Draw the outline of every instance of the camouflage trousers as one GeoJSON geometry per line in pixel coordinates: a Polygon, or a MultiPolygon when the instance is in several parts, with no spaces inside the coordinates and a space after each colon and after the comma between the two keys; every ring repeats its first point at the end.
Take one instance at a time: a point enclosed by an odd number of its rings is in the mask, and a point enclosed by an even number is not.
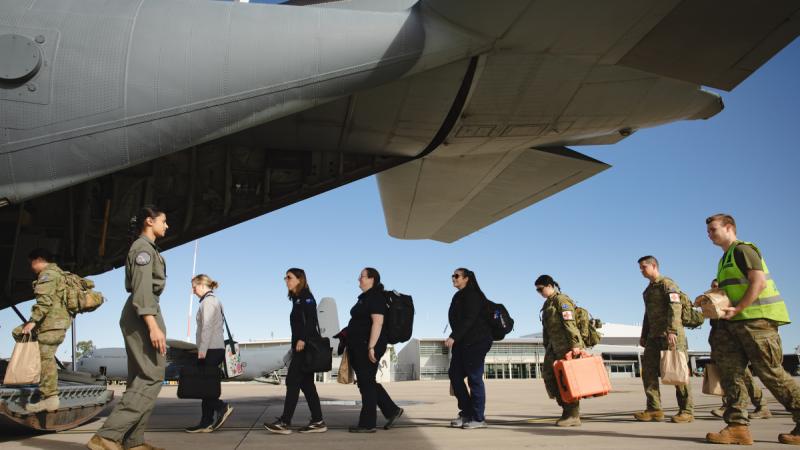
{"type": "MultiPolygon", "coordinates": [[[[66,330],[50,330],[47,331],[35,333],[35,337],[39,344],[41,370],[40,377],[39,388],[41,399],[59,395],[58,384],[58,369],[55,358],[56,352],[59,346],[64,340],[66,330]]],[[[22,325],[17,327],[12,331],[12,335],[17,342],[21,341],[23,335],[22,325]]]]}
{"type": "Polygon", "coordinates": [[[721,385],[725,392],[725,399],[727,406],[724,416],[725,421],[730,424],[750,424],[747,412],[748,400],[744,381],[747,364],[751,364],[754,373],[772,394],[792,415],[795,422],[800,424],[800,387],[782,367],[782,345],[776,322],[765,319],[751,319],[753,320],[725,321],[720,324],[715,341],[716,362],[721,372],[721,385]]]}
{"type": "Polygon", "coordinates": [[[549,397],[554,398],[559,405],[566,410],[578,409],[580,402],[578,401],[568,404],[563,402],[559,390],[553,366],[554,363],[559,360],[564,358],[566,351],[559,354],[549,348],[546,350],[542,370],[542,377],[549,397]]]}
{"type": "MultiPolygon", "coordinates": [[[[642,360],[641,376],[647,401],[646,404],[647,410],[662,410],[659,382],[660,370],[661,350],[667,349],[665,338],[648,338],[645,344],[645,348],[642,360]]],[[[693,415],[693,403],[690,385],[683,386],[675,386],[676,396],[679,412],[686,412],[693,415]]],[[[679,348],[686,350],[682,344],[679,348]]]]}
{"type": "MultiPolygon", "coordinates": [[[[750,369],[745,367],[744,375],[742,379],[744,386],[739,389],[746,389],[749,398],[752,404],[757,408],[766,407],[767,403],[764,398],[762,389],[758,385],[750,369]]],[[[719,356],[715,349],[719,344],[720,334],[716,332],[716,324],[713,324],[708,341],[711,348],[711,360],[715,361],[719,356]]],[[[728,406],[725,398],[723,395],[722,404],[723,409],[728,406]]]]}

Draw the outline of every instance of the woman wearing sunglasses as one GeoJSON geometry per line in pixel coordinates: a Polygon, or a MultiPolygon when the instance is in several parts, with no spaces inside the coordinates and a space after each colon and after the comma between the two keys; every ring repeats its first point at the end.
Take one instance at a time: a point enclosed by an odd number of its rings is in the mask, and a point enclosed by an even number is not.
{"type": "Polygon", "coordinates": [[[464,268],[455,269],[452,278],[453,286],[459,290],[454,294],[449,310],[449,324],[452,331],[444,343],[452,352],[449,370],[449,376],[454,393],[458,401],[459,416],[451,421],[451,427],[467,429],[485,428],[485,409],[486,397],[483,379],[485,358],[492,345],[492,339],[489,327],[484,314],[486,298],[479,286],[474,272],[464,268]],[[464,381],[465,377],[469,385],[469,391],[464,381]]]}
{"type": "Polygon", "coordinates": [[[545,348],[545,356],[542,373],[548,395],[556,400],[563,410],[561,417],[556,421],[556,425],[563,427],[580,426],[579,401],[572,403],[564,403],[560,396],[553,368],[554,362],[565,358],[567,353],[572,352],[574,356],[580,355],[584,345],[575,318],[575,304],[568,296],[560,292],[560,287],[550,275],[542,275],[535,280],[536,291],[545,299],[540,315],[543,327],[543,344],[545,348]]]}

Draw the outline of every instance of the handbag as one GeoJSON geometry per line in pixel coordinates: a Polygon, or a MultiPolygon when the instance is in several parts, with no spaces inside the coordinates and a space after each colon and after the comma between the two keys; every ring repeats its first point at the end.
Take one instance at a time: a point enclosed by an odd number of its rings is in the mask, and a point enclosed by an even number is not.
{"type": "Polygon", "coordinates": [[[223,322],[228,335],[228,339],[224,340],[225,360],[222,366],[223,366],[224,378],[228,379],[242,375],[244,372],[244,368],[241,361],[241,356],[238,342],[236,342],[233,338],[223,312],[222,312],[223,322]]]}
{"type": "MultiPolygon", "coordinates": [[[[332,370],[332,354],[333,350],[330,344],[330,339],[321,336],[321,332],[317,322],[316,327],[317,335],[306,339],[304,351],[298,354],[296,353],[292,356],[299,356],[303,357],[303,372],[327,372],[332,370]]],[[[303,316],[304,326],[306,322],[305,313],[303,316]]]]}
{"type": "Polygon", "coordinates": [[[181,399],[192,399],[219,398],[221,394],[221,389],[220,382],[221,376],[219,366],[194,365],[185,366],[180,369],[177,397],[181,399]]]}
{"type": "Polygon", "coordinates": [[[38,342],[31,339],[31,334],[23,335],[21,342],[16,343],[13,350],[11,358],[7,366],[3,382],[4,385],[13,385],[36,384],[40,383],[41,365],[40,354],[38,342]]]}
{"type": "Polygon", "coordinates": [[[680,386],[689,384],[689,371],[687,354],[684,351],[675,349],[661,350],[660,370],[662,383],[664,384],[680,386]]]}
{"type": "Polygon", "coordinates": [[[349,351],[346,350],[342,355],[337,377],[337,382],[341,384],[352,384],[355,382],[354,371],[352,367],[349,362],[349,351]]]}

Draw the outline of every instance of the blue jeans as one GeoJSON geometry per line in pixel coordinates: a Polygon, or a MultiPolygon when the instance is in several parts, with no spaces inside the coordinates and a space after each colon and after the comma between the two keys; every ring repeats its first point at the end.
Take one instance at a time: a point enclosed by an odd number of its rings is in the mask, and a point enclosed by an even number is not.
{"type": "Polygon", "coordinates": [[[485,414],[486,393],[483,378],[485,358],[492,345],[492,339],[489,337],[484,340],[468,345],[460,345],[456,342],[452,349],[452,357],[450,363],[449,376],[454,393],[458,401],[459,415],[466,419],[477,421],[485,421],[485,414]],[[464,382],[465,377],[469,385],[469,392],[464,382]]]}

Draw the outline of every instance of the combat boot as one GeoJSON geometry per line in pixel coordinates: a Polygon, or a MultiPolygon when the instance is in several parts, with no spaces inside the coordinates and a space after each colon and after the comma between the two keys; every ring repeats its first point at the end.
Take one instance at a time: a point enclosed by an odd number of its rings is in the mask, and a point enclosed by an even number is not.
{"type": "Polygon", "coordinates": [[[686,423],[693,422],[694,418],[692,414],[684,411],[681,411],[680,413],[674,416],[672,416],[671,421],[674,423],[686,423]]]}
{"type": "Polygon", "coordinates": [[[562,415],[560,419],[556,421],[556,425],[560,427],[566,427],[581,426],[580,411],[578,407],[573,406],[571,407],[568,405],[563,407],[563,411],[562,415]]]}
{"type": "Polygon", "coordinates": [[[25,408],[27,412],[33,413],[37,413],[43,411],[55,411],[59,409],[60,403],[58,395],[54,395],[35,403],[30,403],[26,404],[25,408]]]}
{"type": "Polygon", "coordinates": [[[88,442],[86,446],[91,450],[124,450],[124,448],[121,444],[95,434],[88,442]]]}
{"type": "Polygon", "coordinates": [[[800,425],[796,425],[794,429],[789,433],[785,433],[779,434],[778,438],[780,442],[784,444],[795,445],[800,445],[800,425]]]}
{"type": "Polygon", "coordinates": [[[711,412],[712,415],[717,417],[719,418],[723,418],[724,416],[725,408],[723,407],[719,407],[721,408],[712,409],[711,412]]]}
{"type": "Polygon", "coordinates": [[[767,406],[762,406],[757,408],[747,416],[751,419],[767,419],[772,417],[771,412],[767,406]]]}
{"type": "Polygon", "coordinates": [[[634,414],[634,418],[638,421],[645,422],[649,422],[653,421],[658,422],[662,422],[664,419],[664,415],[663,410],[644,410],[634,414]]]}
{"type": "Polygon", "coordinates": [[[728,444],[751,445],[754,443],[749,428],[749,426],[740,424],[730,424],[718,433],[708,433],[706,436],[706,441],[717,444],[728,444]]]}

